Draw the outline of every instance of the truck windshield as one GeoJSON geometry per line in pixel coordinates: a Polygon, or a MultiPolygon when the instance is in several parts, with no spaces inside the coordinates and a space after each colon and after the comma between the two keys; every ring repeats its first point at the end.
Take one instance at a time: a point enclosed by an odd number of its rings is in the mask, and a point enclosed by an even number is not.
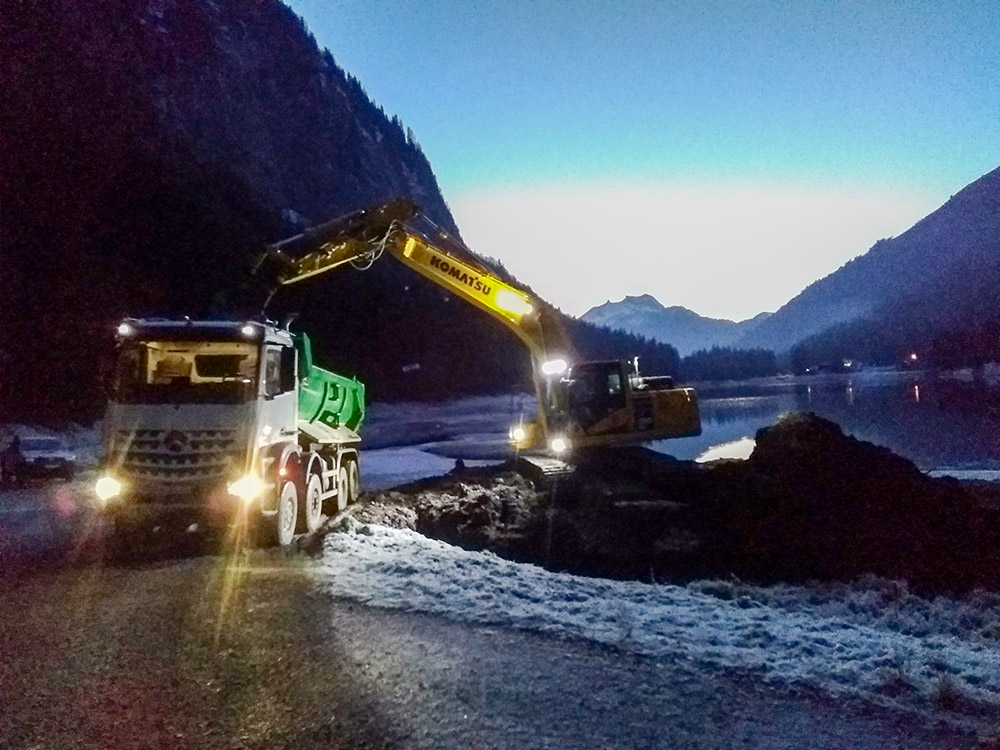
{"type": "Polygon", "coordinates": [[[141,341],[124,344],[119,352],[114,387],[114,399],[121,403],[220,403],[225,404],[242,403],[256,397],[258,350],[254,344],[241,342],[171,341],[141,341]]]}

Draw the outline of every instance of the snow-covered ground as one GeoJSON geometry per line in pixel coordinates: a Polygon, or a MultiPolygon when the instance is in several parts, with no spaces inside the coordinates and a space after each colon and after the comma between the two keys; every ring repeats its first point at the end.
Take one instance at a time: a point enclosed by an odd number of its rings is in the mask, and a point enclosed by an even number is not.
{"type": "Polygon", "coordinates": [[[454,468],[456,459],[461,458],[467,466],[480,466],[498,463],[513,456],[508,441],[508,430],[522,415],[528,418],[534,413],[534,398],[521,394],[471,397],[437,403],[402,402],[398,403],[373,403],[368,410],[368,418],[363,429],[361,468],[362,487],[367,491],[378,491],[423,478],[446,474],[454,468]]]}
{"type": "Polygon", "coordinates": [[[755,439],[747,435],[736,440],[726,442],[715,445],[702,452],[694,460],[699,463],[703,463],[723,459],[736,459],[745,460],[751,455],[756,445],[755,439]]]}
{"type": "Polygon", "coordinates": [[[924,600],[910,594],[903,584],[876,579],[847,584],[758,587],[723,581],[702,581],[683,586],[585,578],[504,560],[490,553],[469,551],[421,536],[415,532],[346,522],[325,540],[325,552],[315,572],[332,594],[381,607],[432,613],[461,621],[500,625],[595,641],[633,652],[671,659],[683,659],[703,669],[736,669],[758,674],[762,680],[809,686],[921,711],[957,695],[1000,711],[1000,594],[977,593],[962,600],[924,600]]]}

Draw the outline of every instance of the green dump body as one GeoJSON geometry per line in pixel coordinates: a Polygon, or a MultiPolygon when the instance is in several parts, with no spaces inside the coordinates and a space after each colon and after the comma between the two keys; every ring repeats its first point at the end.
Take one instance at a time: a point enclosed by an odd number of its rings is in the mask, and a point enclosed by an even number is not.
{"type": "Polygon", "coordinates": [[[365,386],[355,378],[347,378],[314,365],[310,338],[304,333],[295,333],[295,346],[298,351],[299,382],[298,415],[300,422],[314,423],[318,422],[333,428],[344,427],[359,433],[365,417],[365,386]]]}

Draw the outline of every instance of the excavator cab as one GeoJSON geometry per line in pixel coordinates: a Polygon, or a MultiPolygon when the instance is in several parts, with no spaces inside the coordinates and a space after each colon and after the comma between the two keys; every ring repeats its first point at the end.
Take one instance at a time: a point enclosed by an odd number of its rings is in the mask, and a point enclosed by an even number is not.
{"type": "Polygon", "coordinates": [[[599,361],[577,364],[572,367],[566,385],[568,396],[568,410],[572,419],[586,431],[612,414],[625,408],[627,403],[627,378],[620,361],[599,361]]]}

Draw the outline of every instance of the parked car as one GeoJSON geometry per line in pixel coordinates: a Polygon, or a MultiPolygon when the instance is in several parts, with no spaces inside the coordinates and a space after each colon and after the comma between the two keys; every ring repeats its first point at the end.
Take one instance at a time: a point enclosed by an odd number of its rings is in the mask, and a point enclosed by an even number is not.
{"type": "Polygon", "coordinates": [[[69,480],[74,476],[77,465],[77,457],[62,439],[54,436],[18,436],[5,453],[4,475],[6,479],[15,479],[19,482],[32,478],[62,477],[69,480]]]}

